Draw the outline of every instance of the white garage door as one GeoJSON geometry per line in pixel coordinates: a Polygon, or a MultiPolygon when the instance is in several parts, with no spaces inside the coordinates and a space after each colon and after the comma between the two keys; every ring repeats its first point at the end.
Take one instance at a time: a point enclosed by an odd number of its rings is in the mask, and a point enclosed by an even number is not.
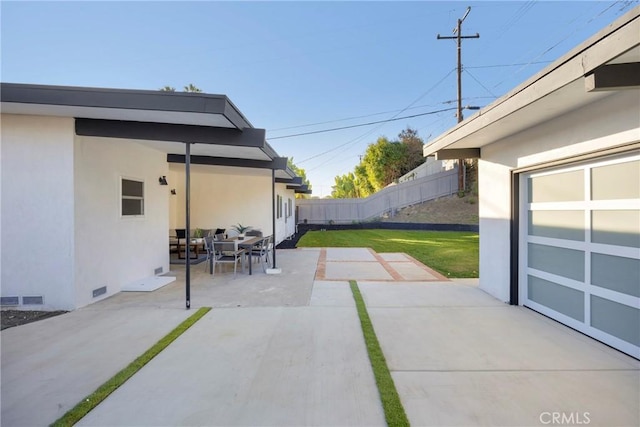
{"type": "Polygon", "coordinates": [[[626,156],[592,161],[583,164],[522,174],[520,180],[520,200],[519,289],[520,303],[589,335],[635,357],[640,359],[640,155],[636,152],[626,156]]]}

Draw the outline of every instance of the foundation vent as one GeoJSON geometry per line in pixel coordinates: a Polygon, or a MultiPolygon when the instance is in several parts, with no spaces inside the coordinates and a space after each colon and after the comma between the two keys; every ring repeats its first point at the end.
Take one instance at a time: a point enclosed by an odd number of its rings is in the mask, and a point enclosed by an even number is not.
{"type": "Polygon", "coordinates": [[[102,287],[94,289],[92,292],[93,299],[104,294],[106,294],[107,290],[107,288],[106,286],[102,286],[102,287]]]}
{"type": "Polygon", "coordinates": [[[19,305],[19,297],[17,296],[12,296],[8,297],[0,297],[0,305],[5,306],[12,306],[19,305]]]}
{"type": "Polygon", "coordinates": [[[154,270],[154,275],[158,275],[163,273],[163,267],[161,267],[163,266],[159,267],[155,269],[154,270]]]}
{"type": "Polygon", "coordinates": [[[23,305],[41,305],[44,303],[43,298],[43,296],[24,296],[23,295],[22,300],[23,305]]]}

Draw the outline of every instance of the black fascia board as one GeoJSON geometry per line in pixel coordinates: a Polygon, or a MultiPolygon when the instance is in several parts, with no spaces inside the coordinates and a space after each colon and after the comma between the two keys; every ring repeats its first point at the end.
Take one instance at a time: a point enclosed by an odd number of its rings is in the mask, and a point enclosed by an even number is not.
{"type": "MultiPolygon", "coordinates": [[[[282,164],[282,160],[287,158],[275,158],[271,161],[267,161],[250,159],[245,159],[205,156],[192,155],[190,158],[190,163],[195,164],[217,166],[242,167],[249,168],[265,169],[276,170],[281,169],[282,164]]],[[[167,163],[175,163],[184,164],[186,160],[186,156],[181,154],[167,154],[167,163]]]]}
{"type": "Polygon", "coordinates": [[[185,142],[220,145],[264,148],[266,131],[264,129],[248,128],[241,131],[234,129],[205,126],[162,123],[76,118],[75,123],[76,135],[88,136],[145,140],[185,142]]]}
{"type": "Polygon", "coordinates": [[[270,145],[266,140],[265,142],[265,153],[271,157],[278,157],[278,155],[276,151],[270,145]]]}
{"type": "Polygon", "coordinates": [[[276,178],[276,183],[283,183],[285,184],[298,186],[302,185],[302,177],[296,176],[296,177],[288,179],[282,178],[276,178]]]}
{"type": "Polygon", "coordinates": [[[312,190],[307,187],[309,186],[306,185],[302,185],[304,186],[293,188],[288,188],[287,186],[287,189],[293,189],[295,194],[312,194],[312,190]]]}
{"type": "Polygon", "coordinates": [[[82,87],[21,84],[2,82],[0,86],[0,96],[2,102],[11,103],[36,104],[66,106],[136,110],[212,114],[224,115],[237,129],[252,128],[251,124],[225,95],[198,93],[121,89],[82,87]]]}

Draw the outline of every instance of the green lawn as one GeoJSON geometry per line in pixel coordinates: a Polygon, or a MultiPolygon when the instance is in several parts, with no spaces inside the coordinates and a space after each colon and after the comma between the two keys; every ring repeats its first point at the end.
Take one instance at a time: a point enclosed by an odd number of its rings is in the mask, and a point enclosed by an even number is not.
{"type": "Polygon", "coordinates": [[[390,252],[404,252],[426,265],[451,278],[473,278],[478,277],[479,254],[479,240],[478,233],[471,232],[416,231],[398,230],[373,229],[366,230],[308,231],[298,242],[298,247],[369,247],[379,253],[390,252]]]}

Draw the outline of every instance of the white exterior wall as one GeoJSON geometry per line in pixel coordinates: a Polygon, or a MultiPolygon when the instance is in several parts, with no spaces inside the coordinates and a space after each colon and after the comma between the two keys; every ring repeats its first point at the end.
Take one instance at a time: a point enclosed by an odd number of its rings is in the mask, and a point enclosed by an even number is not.
{"type": "Polygon", "coordinates": [[[76,306],[81,307],[118,292],[124,285],[154,275],[154,269],[162,266],[163,272],[169,271],[168,233],[169,215],[169,187],[159,185],[158,176],[169,175],[166,154],[129,140],[75,136],[75,278],[76,306]],[[144,181],[144,218],[124,218],[120,216],[120,184],[121,176],[144,181]],[[107,293],[96,298],[92,297],[92,291],[103,286],[107,286],[107,293]]]}
{"type": "Polygon", "coordinates": [[[480,196],[479,200],[480,232],[480,287],[501,300],[508,301],[510,280],[509,272],[510,250],[511,170],[518,168],[531,167],[558,160],[601,151],[610,148],[640,141],[640,121],[638,117],[638,90],[614,92],[609,96],[589,105],[531,128],[482,148],[479,164],[479,180],[480,196]]]}
{"type": "MultiPolygon", "coordinates": [[[[191,229],[199,228],[208,229],[223,228],[230,232],[233,225],[240,223],[262,231],[266,235],[272,234],[272,179],[271,170],[198,165],[191,165],[191,229]]],[[[172,164],[167,177],[170,189],[175,189],[177,194],[170,197],[169,203],[170,221],[165,234],[168,234],[168,229],[185,228],[185,174],[184,165],[172,164]]],[[[286,225],[284,217],[276,220],[276,241],[278,242],[295,232],[293,217],[287,219],[286,225]]],[[[293,190],[286,190],[286,185],[276,183],[276,193],[282,195],[286,202],[290,197],[293,201],[295,197],[293,190]]],[[[292,212],[296,212],[294,206],[292,212]]]]}
{"type": "MultiPolygon", "coordinates": [[[[276,195],[280,195],[283,199],[282,208],[282,214],[280,218],[276,218],[276,227],[275,244],[279,243],[288,237],[295,233],[295,194],[293,190],[286,190],[286,184],[279,184],[277,183],[275,187],[276,195]],[[288,216],[288,204],[291,200],[291,216],[288,216]]],[[[277,211],[277,205],[276,207],[276,213],[277,211]]]]}
{"type": "Polygon", "coordinates": [[[1,187],[2,207],[0,244],[1,248],[1,277],[0,284],[2,296],[43,296],[45,304],[23,308],[46,309],[75,309],[73,292],[74,276],[74,201],[73,182],[74,119],[3,114],[1,132],[1,187]]]}

